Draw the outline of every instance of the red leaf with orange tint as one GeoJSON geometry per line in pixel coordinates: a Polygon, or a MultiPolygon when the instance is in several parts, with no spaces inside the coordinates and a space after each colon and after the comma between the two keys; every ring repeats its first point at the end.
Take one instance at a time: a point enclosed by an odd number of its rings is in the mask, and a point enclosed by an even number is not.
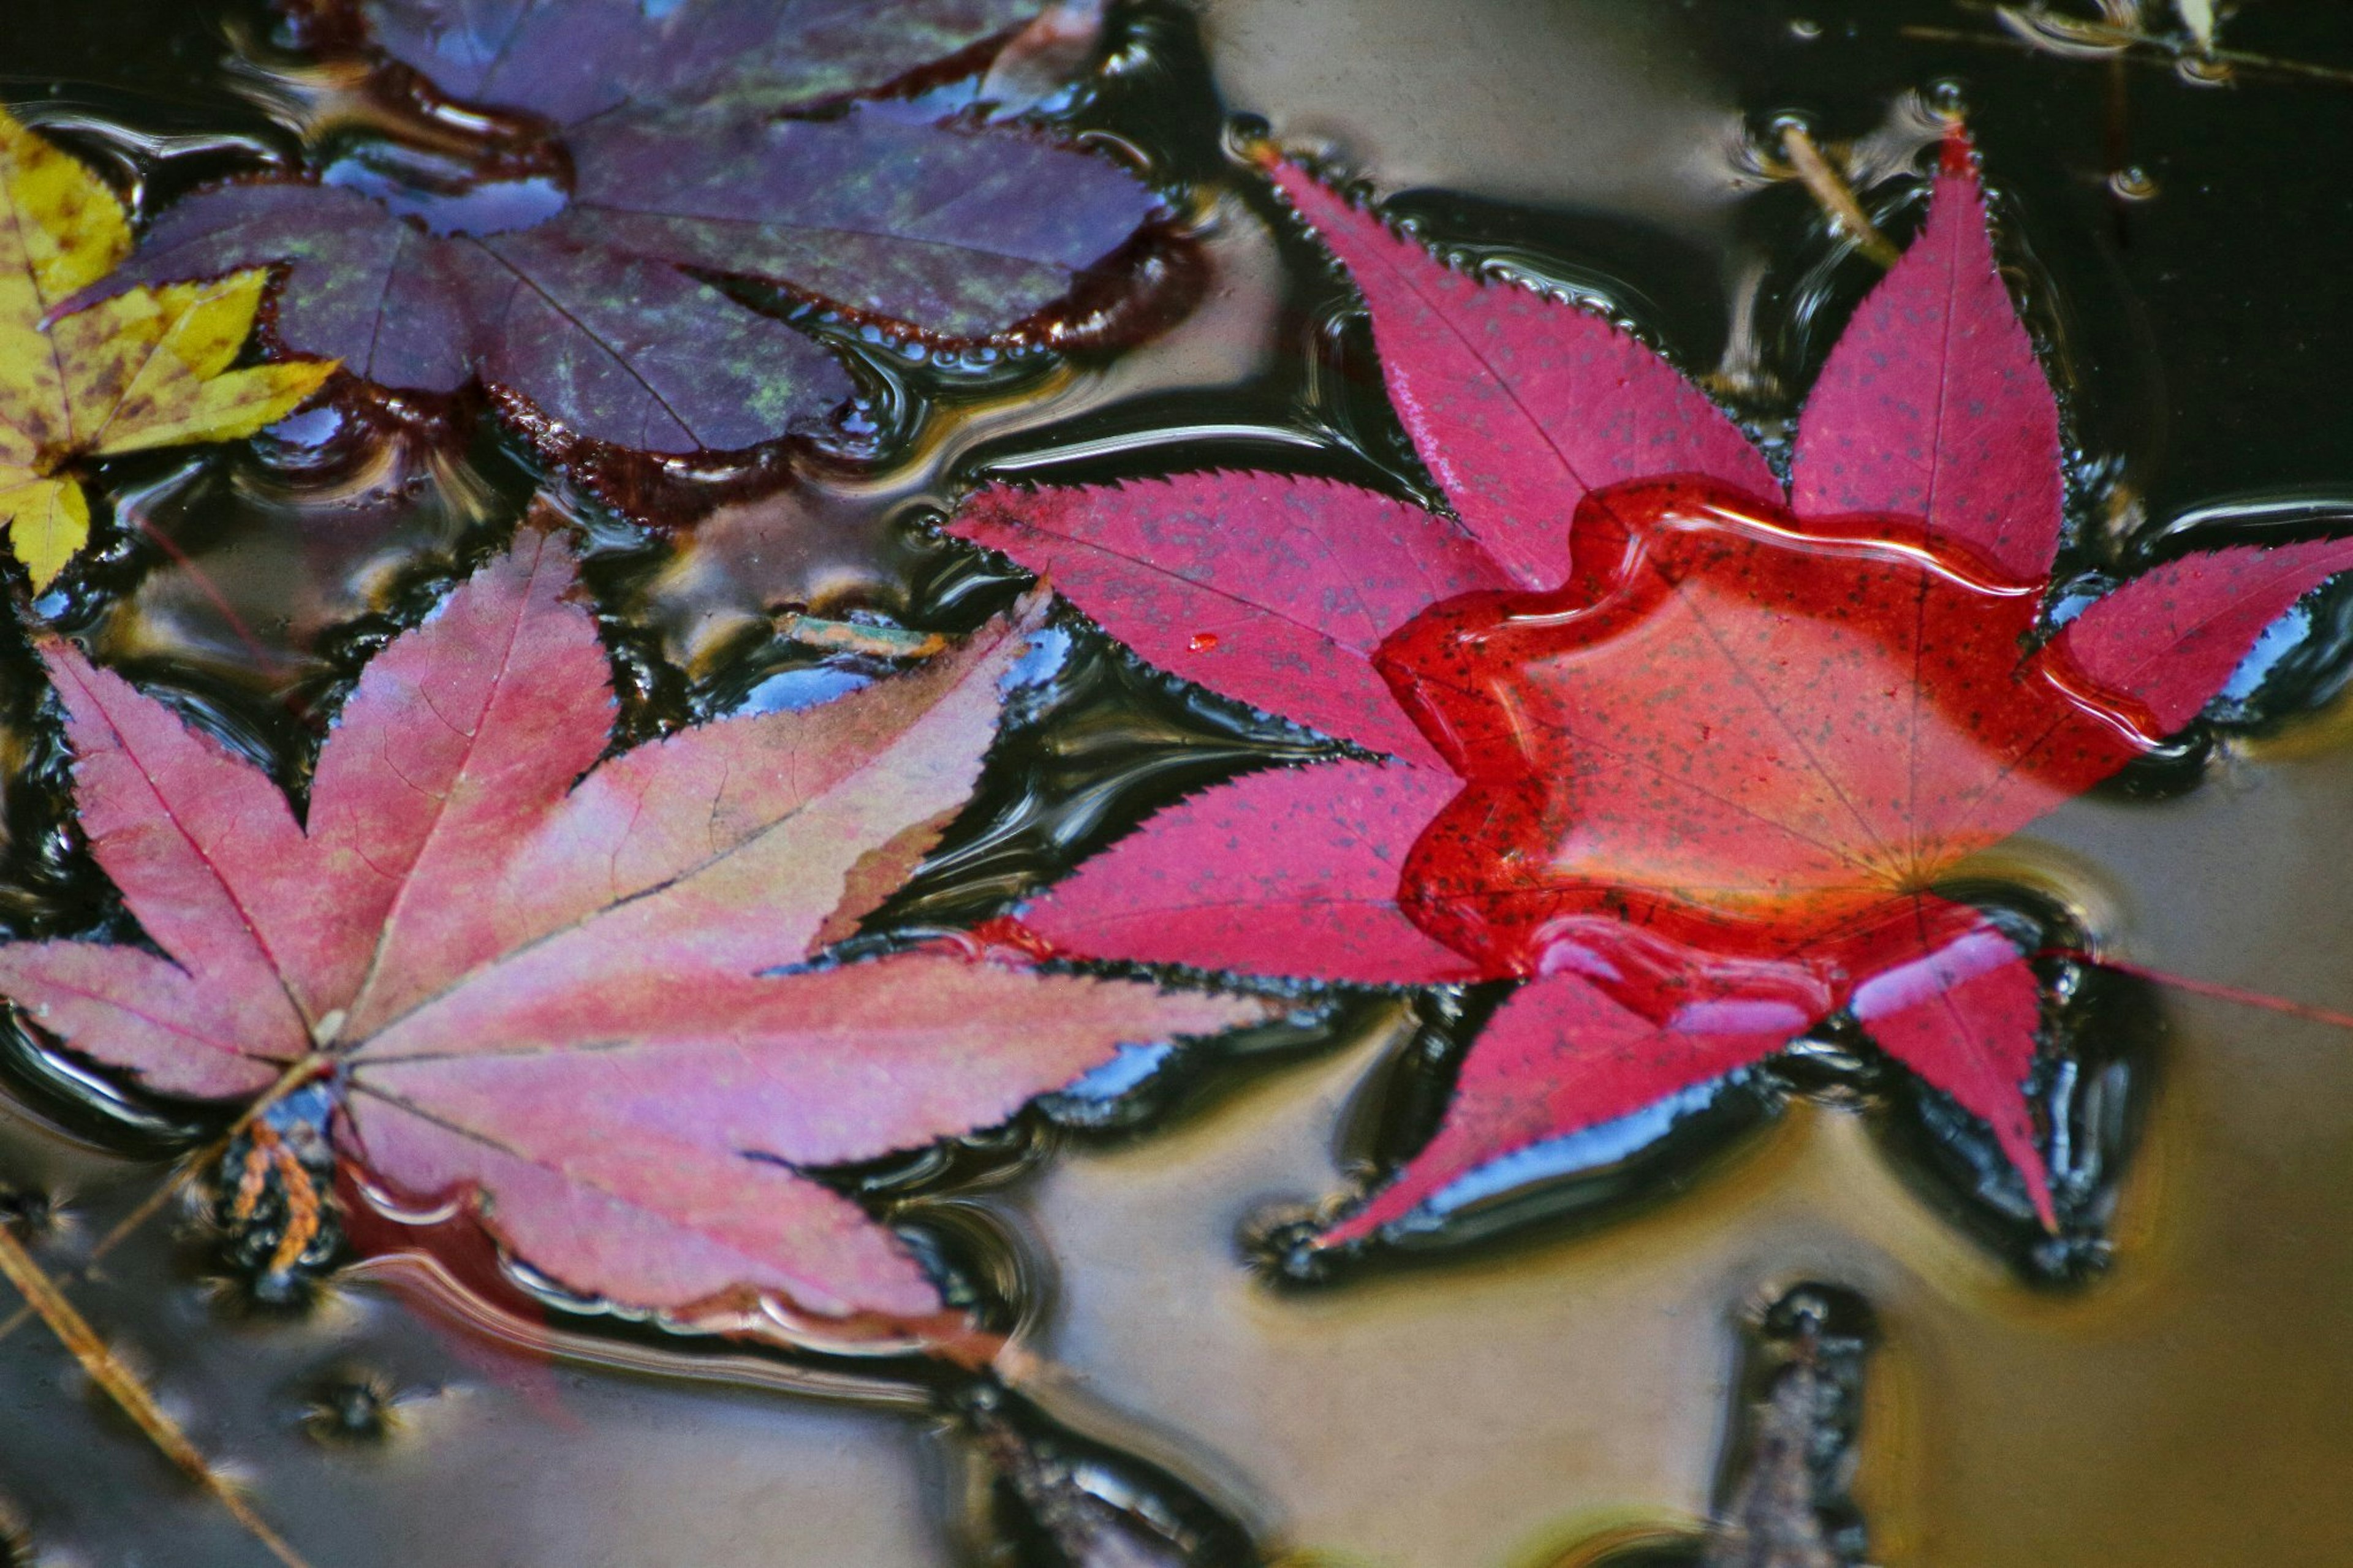
{"type": "Polygon", "coordinates": [[[371,1186],[425,1205],[463,1195],[506,1249],[568,1289],[681,1321],[728,1325],[810,1316],[923,1328],[941,1308],[934,1284],[883,1226],[805,1172],[877,1157],[997,1123],[1134,1043],[1219,1031],[1264,1016],[1261,1004],[1037,970],[978,951],[910,950],[855,963],[828,963],[823,942],[872,907],[969,795],[1029,623],[997,626],[916,670],[809,710],[720,720],[601,762],[614,715],[607,660],[562,542],[531,531],[369,664],[321,752],[305,823],[266,776],[59,639],[42,648],[68,715],[79,806],[94,853],[164,957],[132,947],[71,942],[0,945],[0,992],[64,1047],[176,1094],[232,1100],[306,1079],[331,1087],[336,1148],[371,1186]]]}
{"type": "Polygon", "coordinates": [[[2024,1083],[2038,1049],[2042,997],[2026,955],[1982,912],[1934,892],[1957,864],[2122,768],[2198,714],[2274,619],[2353,558],[2353,539],[2223,551],[2160,565],[2059,626],[2045,615],[2064,493],[2056,403],[1997,270],[1968,141],[1948,136],[1926,227],[1850,323],[1803,406],[1788,493],[1733,424],[1658,356],[1596,315],[1455,273],[1287,166],[1272,176],[1358,282],[1398,410],[1461,521],[1324,482],[1208,474],[1122,489],[979,496],[951,527],[1041,571],[1102,625],[1168,668],[1390,757],[1244,777],[1162,813],[1029,907],[1029,928],[1071,952],[1358,984],[1523,980],[1464,1059],[1451,1105],[1432,1142],[1322,1245],[1437,1223],[1558,1144],[1754,1064],[1833,1018],[1852,1018],[1883,1051],[1990,1128],[2047,1225],[2054,1214],[2024,1083]],[[1366,666],[1383,679],[1393,710],[1367,704],[1366,666]]]}

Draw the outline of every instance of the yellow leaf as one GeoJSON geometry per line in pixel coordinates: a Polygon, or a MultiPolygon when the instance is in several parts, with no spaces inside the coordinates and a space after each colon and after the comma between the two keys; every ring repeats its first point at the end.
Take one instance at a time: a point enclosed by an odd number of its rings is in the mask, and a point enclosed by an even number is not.
{"type": "Polygon", "coordinates": [[[6,526],[11,548],[27,570],[36,591],[46,588],[67,562],[88,541],[89,526],[88,502],[79,485],[73,480],[45,478],[24,469],[0,467],[0,523],[6,526]]]}
{"type": "Polygon", "coordinates": [[[0,111],[0,317],[32,323],[66,298],[99,280],[129,253],[132,244],[125,213],[109,186],[86,166],[0,111]]]}
{"type": "Polygon", "coordinates": [[[132,244],[122,207],[101,180],[79,162],[0,111],[0,521],[37,585],[45,585],[88,539],[88,501],[68,467],[80,458],[171,445],[241,437],[284,416],[317,390],[335,367],[333,362],[290,361],[230,370],[247,342],[269,282],[267,272],[249,269],[208,281],[135,288],[51,321],[56,307],[100,280],[121,261],[132,244]]]}
{"type": "Polygon", "coordinates": [[[128,253],[132,242],[124,213],[110,189],[78,160],[56,149],[0,110],[0,392],[13,393],[0,436],[0,461],[25,461],[61,441],[65,373],[41,331],[42,317],[57,304],[102,277],[128,253]]]}
{"type": "Polygon", "coordinates": [[[295,361],[230,372],[226,369],[245,342],[268,281],[267,272],[255,268],[207,282],[132,289],[59,320],[50,330],[66,366],[75,450],[99,455],[248,435],[286,414],[319,387],[334,367],[332,362],[295,361]]]}

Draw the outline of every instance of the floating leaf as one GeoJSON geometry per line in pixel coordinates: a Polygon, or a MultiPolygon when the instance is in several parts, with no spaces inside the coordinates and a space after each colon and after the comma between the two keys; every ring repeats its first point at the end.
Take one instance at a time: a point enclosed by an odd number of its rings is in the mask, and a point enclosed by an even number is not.
{"type": "Polygon", "coordinates": [[[45,586],[89,538],[89,501],[72,468],[80,458],[246,436],[290,411],[321,386],[334,364],[300,361],[230,370],[249,334],[269,279],[258,269],[162,288],[133,288],[60,315],[58,308],[108,277],[130,250],[131,237],[123,208],[102,181],[84,165],[0,111],[0,521],[37,588],[45,586]]]}
{"type": "Polygon", "coordinates": [[[999,625],[923,668],[808,710],[720,720],[599,763],[613,717],[607,663],[561,542],[532,531],[368,665],[321,753],[303,823],[265,775],[59,639],[41,646],[68,716],[79,808],[94,853],[161,952],[77,941],[0,945],[0,993],[66,1047],[175,1095],[254,1100],[242,1126],[294,1087],[318,1081],[332,1091],[334,1146],[371,1186],[424,1204],[462,1193],[504,1247],[567,1289],[691,1323],[739,1324],[746,1314],[880,1320],[920,1332],[942,1307],[934,1283],[884,1226],[806,1171],[877,1157],[993,1124],[1135,1043],[1220,1030],[1263,1016],[1262,1004],[1031,969],[980,952],[910,950],[854,963],[824,962],[819,942],[875,905],[879,866],[904,874],[971,788],[1026,626],[999,625]]]}
{"type": "Polygon", "coordinates": [[[731,298],[723,279],[753,279],[895,324],[893,330],[966,338],[1002,331],[1061,300],[1161,207],[1157,197],[1112,161],[1028,128],[930,120],[912,104],[867,98],[915,70],[1012,33],[1035,8],[999,0],[922,0],[883,7],[791,7],[754,0],[684,0],[655,9],[627,0],[479,7],[447,0],[373,0],[307,12],[311,34],[330,42],[356,33],[429,80],[401,87],[428,109],[407,144],[368,144],[338,154],[308,182],[238,182],[195,195],[159,217],[134,267],[137,277],[160,280],[274,263],[290,270],[277,335],[294,349],[340,356],[356,374],[385,386],[446,394],[478,377],[575,437],[659,453],[740,448],[775,438],[849,397],[852,384],[834,357],[797,331],[731,298]]]}
{"type": "Polygon", "coordinates": [[[1454,273],[1287,166],[1273,176],[1363,289],[1392,397],[1461,522],[1326,482],[1209,474],[1116,489],[982,493],[950,527],[1043,572],[1081,608],[1166,668],[1389,756],[1244,777],[1163,812],[1028,910],[1035,932],[1072,953],[1351,983],[1520,980],[1469,1052],[1437,1135],[1321,1246],[1431,1224],[1508,1178],[1522,1156],[1748,1067],[1833,1018],[1852,1019],[1889,1056],[1990,1127],[2046,1225],[2055,1217],[2025,1089],[2043,1004],[2028,956],[1981,911],[1935,891],[1957,864],[2129,763],[2198,714],[2270,624],[2353,557],[2348,539],[2220,551],[2160,565],[2057,626],[2044,611],[2063,516],[2056,403],[1997,272],[1971,153],[1957,130],[1947,138],[1926,226],[1847,327],[1804,406],[1788,496],[1734,425],[1655,354],[1595,315],[1454,273]]]}

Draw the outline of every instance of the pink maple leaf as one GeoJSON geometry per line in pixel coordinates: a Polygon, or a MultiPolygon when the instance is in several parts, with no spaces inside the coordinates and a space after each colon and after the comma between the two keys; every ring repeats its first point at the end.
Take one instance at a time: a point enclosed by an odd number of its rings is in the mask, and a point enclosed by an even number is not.
{"type": "Polygon", "coordinates": [[[1123,1044],[1219,1031],[1265,1016],[1263,1004],[1001,963],[984,949],[902,951],[863,962],[812,962],[902,880],[969,793],[1035,615],[997,625],[917,670],[806,710],[720,719],[603,761],[614,715],[607,661],[559,538],[531,530],[368,665],[321,752],[305,822],[267,776],[58,637],[40,646],[68,717],[79,812],[94,854],[159,952],[71,940],[0,945],[0,994],[63,1047],[172,1094],[263,1103],[298,1085],[323,1081],[334,1100],[333,1145],[361,1182],[421,1205],[459,1196],[506,1250],[568,1289],[690,1325],[833,1321],[845,1331],[955,1334],[932,1279],[881,1223],[806,1173],[987,1127],[1109,1059],[1123,1044]]]}

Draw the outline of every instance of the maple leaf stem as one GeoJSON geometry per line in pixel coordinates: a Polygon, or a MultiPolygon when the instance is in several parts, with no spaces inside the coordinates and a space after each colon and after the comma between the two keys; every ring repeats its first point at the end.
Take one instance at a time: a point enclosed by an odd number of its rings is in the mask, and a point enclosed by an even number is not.
{"type": "Polygon", "coordinates": [[[312,1051],[289,1065],[277,1080],[252,1101],[223,1134],[203,1152],[208,1158],[217,1158],[235,1139],[248,1131],[253,1123],[282,1100],[332,1069],[335,1058],[327,1051],[312,1051]]]}
{"type": "Polygon", "coordinates": [[[169,1459],[207,1491],[286,1568],[308,1568],[306,1563],[210,1465],[174,1419],[161,1408],[142,1380],[115,1355],[8,1226],[0,1226],[0,1272],[15,1286],[90,1376],[169,1459]]]}
{"type": "MultiPolygon", "coordinates": [[[[2227,66],[2276,73],[2344,85],[2353,85],[2353,70],[2281,57],[2221,47],[2206,50],[2186,49],[2165,39],[2126,30],[2106,28],[2098,24],[2080,23],[2078,28],[2087,36],[2102,36],[2120,51],[2117,57],[2144,66],[2172,69],[2184,58],[2211,60],[2227,66]]],[[[1965,44],[2046,56],[2049,48],[2011,34],[1989,34],[1936,26],[1908,24],[1897,28],[1898,36],[1925,41],[1965,44]]],[[[1959,0],[1961,9],[1983,15],[1997,12],[1997,5],[1959,0]]]]}
{"type": "Polygon", "coordinates": [[[209,601],[250,655],[265,668],[274,662],[273,656],[266,649],[215,583],[177,544],[142,516],[134,515],[132,520],[143,533],[180,566],[200,592],[209,601]]]}
{"type": "Polygon", "coordinates": [[[2073,957],[2167,987],[2353,1031],[2353,1014],[2227,984],[2182,975],[2106,955],[2095,955],[2069,948],[2043,949],[2043,955],[2073,957]]]}
{"type": "MultiPolygon", "coordinates": [[[[272,1106],[327,1069],[332,1059],[327,1053],[313,1053],[290,1065],[276,1082],[255,1100],[224,1134],[183,1161],[171,1175],[93,1245],[80,1268],[66,1278],[78,1284],[96,1277],[98,1266],[109,1254],[169,1205],[185,1189],[190,1178],[221,1158],[231,1144],[272,1106]]],[[[0,1323],[0,1342],[15,1332],[38,1310],[27,1296],[27,1305],[0,1323]]]]}
{"type": "Polygon", "coordinates": [[[1791,122],[1782,127],[1781,143],[1793,173],[1822,208],[1845,230],[1863,254],[1883,268],[1894,268],[1903,255],[1877,228],[1864,212],[1849,184],[1821,153],[1803,126],[1791,122]]]}

